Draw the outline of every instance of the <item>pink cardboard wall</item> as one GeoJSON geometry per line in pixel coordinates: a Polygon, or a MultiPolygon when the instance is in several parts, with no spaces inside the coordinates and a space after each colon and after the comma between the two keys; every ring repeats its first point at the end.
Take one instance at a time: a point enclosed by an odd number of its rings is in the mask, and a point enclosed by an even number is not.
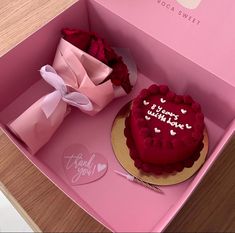
{"type": "Polygon", "coordinates": [[[234,43],[235,39],[235,0],[229,0],[224,1],[218,0],[191,0],[187,2],[200,2],[195,9],[187,9],[182,3],[188,1],[182,0],[121,0],[114,0],[110,1],[104,0],[95,0],[99,3],[121,18],[125,19],[127,22],[144,31],[149,35],[168,46],[179,53],[216,75],[233,86],[235,86],[235,71],[234,67],[235,59],[235,47],[234,43]]]}
{"type": "MultiPolygon", "coordinates": [[[[89,11],[91,26],[91,30],[97,31],[101,35],[118,47],[126,47],[130,49],[140,71],[154,81],[160,83],[166,83],[178,93],[185,93],[189,94],[201,104],[205,115],[221,127],[226,128],[235,117],[235,88],[222,79],[207,71],[198,65],[171,49],[163,43],[145,33],[146,29],[142,30],[135,25],[139,22],[138,20],[134,26],[127,21],[128,17],[124,19],[105,8],[96,1],[91,1],[89,5],[89,11]]],[[[126,9],[123,4],[123,1],[114,2],[113,7],[117,5],[117,8],[111,9],[117,13],[123,15],[117,10],[122,6],[122,10],[126,9]]],[[[136,1],[137,5],[134,10],[138,11],[138,5],[141,1],[136,1]]],[[[110,8],[109,2],[111,1],[104,1],[106,6],[107,4],[110,8]]],[[[159,29],[155,26],[156,34],[159,29]]],[[[129,8],[131,13],[132,12],[131,8],[129,8]]]]}

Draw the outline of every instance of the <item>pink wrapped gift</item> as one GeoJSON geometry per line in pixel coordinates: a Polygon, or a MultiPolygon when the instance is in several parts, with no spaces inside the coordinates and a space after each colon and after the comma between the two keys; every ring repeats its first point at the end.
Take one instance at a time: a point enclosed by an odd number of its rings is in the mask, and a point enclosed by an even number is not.
{"type": "Polygon", "coordinates": [[[40,70],[41,75],[46,82],[56,89],[55,91],[43,97],[36,102],[18,117],[8,125],[9,129],[20,139],[24,142],[30,152],[34,154],[44,145],[48,142],[70,110],[70,105],[78,108],[83,112],[92,116],[99,112],[116,97],[121,96],[126,94],[124,90],[120,87],[115,87],[109,79],[103,82],[113,70],[108,66],[71,44],[63,39],[61,39],[57,49],[52,68],[50,65],[43,66],[40,70]]]}

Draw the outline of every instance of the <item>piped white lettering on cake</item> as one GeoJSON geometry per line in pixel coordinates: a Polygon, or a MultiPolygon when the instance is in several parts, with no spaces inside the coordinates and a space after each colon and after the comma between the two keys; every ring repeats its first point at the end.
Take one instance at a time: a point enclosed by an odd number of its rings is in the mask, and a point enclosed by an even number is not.
{"type": "Polygon", "coordinates": [[[145,116],[146,121],[147,120],[150,120],[152,118],[148,116],[145,116]]]}
{"type": "MultiPolygon", "coordinates": [[[[153,117],[157,118],[157,119],[170,125],[173,127],[178,128],[182,130],[187,129],[192,129],[192,126],[188,124],[183,124],[178,122],[180,116],[170,111],[168,111],[161,106],[160,106],[156,104],[151,104],[151,106],[149,110],[147,110],[147,115],[145,115],[145,119],[148,120],[150,120],[152,116],[153,117]]],[[[187,110],[181,108],[180,110],[182,114],[186,114],[187,112],[187,110]]],[[[162,97],[161,99],[163,99],[162,97]]]]}
{"type": "Polygon", "coordinates": [[[179,116],[180,115],[177,115],[171,112],[167,111],[164,109],[162,110],[162,114],[167,115],[171,116],[169,117],[174,117],[175,120],[178,120],[179,116]]]}
{"type": "Polygon", "coordinates": [[[173,130],[170,130],[170,134],[173,136],[177,135],[175,134],[177,133],[173,130]]]}
{"type": "Polygon", "coordinates": [[[143,100],[143,104],[146,106],[149,105],[149,102],[145,100],[143,100]]]}
{"type": "Polygon", "coordinates": [[[158,107],[156,111],[157,112],[161,112],[162,108],[163,107],[159,106],[158,107]]]}
{"type": "Polygon", "coordinates": [[[181,124],[177,122],[173,121],[171,121],[171,117],[170,117],[167,122],[169,124],[174,127],[179,128],[183,130],[184,128],[184,124],[181,124]]]}
{"type": "Polygon", "coordinates": [[[150,110],[148,110],[147,114],[156,118],[160,120],[161,121],[166,122],[166,118],[164,114],[159,113],[155,113],[150,110]]]}
{"type": "Polygon", "coordinates": [[[187,129],[193,129],[191,128],[193,127],[188,124],[185,125],[187,129]]]}
{"type": "Polygon", "coordinates": [[[162,131],[156,127],[154,129],[155,133],[160,133],[162,131]]]}
{"type": "Polygon", "coordinates": [[[152,110],[156,110],[155,109],[157,105],[155,104],[153,104],[151,108],[152,110]]]}
{"type": "Polygon", "coordinates": [[[166,101],[165,99],[161,98],[160,97],[160,102],[163,103],[167,102],[166,101]]]}

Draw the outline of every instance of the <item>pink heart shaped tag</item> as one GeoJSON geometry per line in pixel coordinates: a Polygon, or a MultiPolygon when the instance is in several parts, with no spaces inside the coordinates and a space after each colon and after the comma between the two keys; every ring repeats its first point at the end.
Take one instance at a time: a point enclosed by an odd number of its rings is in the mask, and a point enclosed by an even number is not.
{"type": "Polygon", "coordinates": [[[63,164],[64,170],[70,184],[73,185],[77,185],[86,184],[97,180],[104,176],[108,168],[108,163],[105,157],[102,155],[98,153],[93,153],[95,152],[90,153],[86,147],[82,145],[78,144],[74,144],[65,149],[65,150],[63,154],[63,164]]]}

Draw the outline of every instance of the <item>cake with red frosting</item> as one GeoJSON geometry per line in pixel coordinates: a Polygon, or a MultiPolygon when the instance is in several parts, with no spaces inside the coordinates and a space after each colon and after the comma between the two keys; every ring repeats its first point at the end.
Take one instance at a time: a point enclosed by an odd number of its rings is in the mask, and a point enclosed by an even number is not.
{"type": "Polygon", "coordinates": [[[203,147],[204,117],[200,105],[193,100],[189,95],[177,95],[164,85],[152,85],[147,89],[143,89],[137,97],[133,100],[130,113],[125,122],[125,132],[127,146],[129,147],[130,155],[133,160],[136,167],[148,173],[162,174],[182,171],[186,167],[191,167],[198,158],[203,147]]]}

